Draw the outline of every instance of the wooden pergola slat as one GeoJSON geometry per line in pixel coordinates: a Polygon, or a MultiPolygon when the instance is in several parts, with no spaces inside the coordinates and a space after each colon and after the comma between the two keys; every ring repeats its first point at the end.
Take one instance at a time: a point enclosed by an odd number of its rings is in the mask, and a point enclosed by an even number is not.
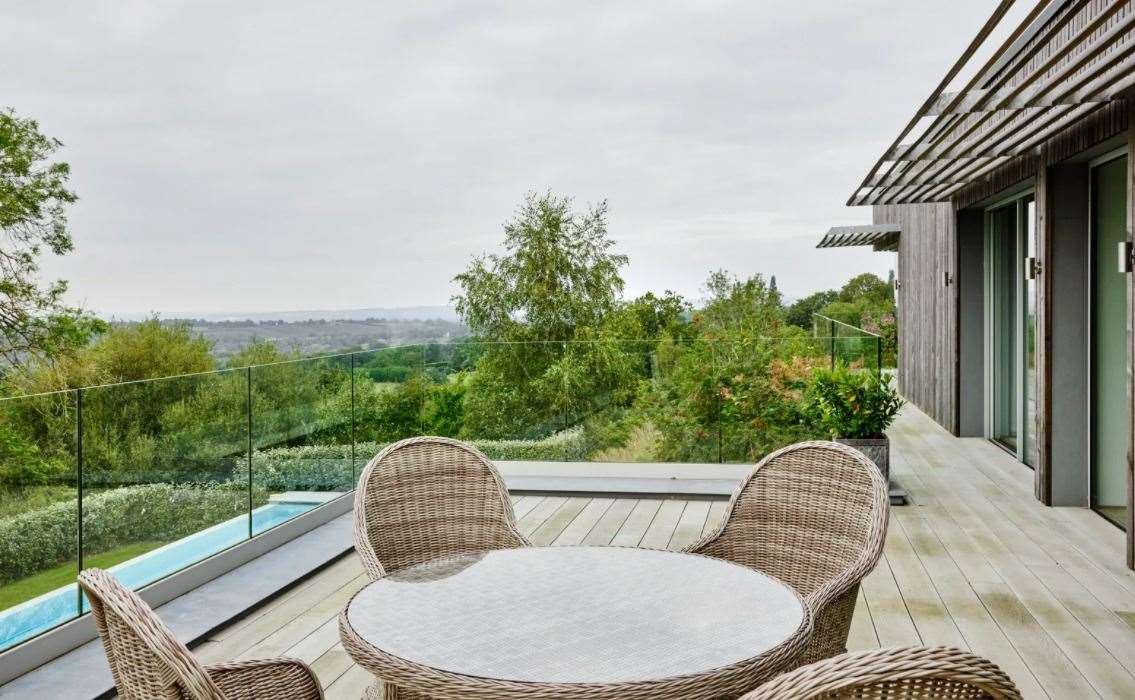
{"type": "Polygon", "coordinates": [[[841,226],[832,227],[822,238],[816,247],[821,248],[872,246],[877,250],[895,250],[902,229],[896,224],[875,224],[871,225],[841,226]]]}
{"type": "MultiPolygon", "coordinates": [[[[1076,120],[1118,98],[1135,84],[1135,9],[1131,0],[1112,0],[1099,7],[1093,16],[1083,17],[1085,10],[1094,6],[1090,0],[1038,2],[961,91],[944,94],[942,83],[882,156],[848,200],[849,205],[942,201],[964,186],[981,178],[1009,159],[1029,152],[1076,120]],[[933,118],[931,126],[911,142],[902,142],[919,120],[933,118]],[[1058,44],[1053,43],[1066,32],[1068,36],[1058,44]]],[[[972,43],[959,60],[964,66],[977,50],[972,43]]],[[[988,21],[998,25],[1005,15],[1000,5],[988,21]]],[[[956,62],[948,73],[946,84],[962,69],[956,62]]],[[[983,43],[992,31],[988,22],[978,37],[983,43]]]]}

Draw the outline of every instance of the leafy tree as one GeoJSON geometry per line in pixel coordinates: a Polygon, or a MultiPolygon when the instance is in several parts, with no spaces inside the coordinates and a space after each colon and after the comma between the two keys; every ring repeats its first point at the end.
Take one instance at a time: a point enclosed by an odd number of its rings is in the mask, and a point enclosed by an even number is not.
{"type": "Polygon", "coordinates": [[[707,295],[706,306],[694,316],[694,322],[699,328],[701,334],[724,338],[746,338],[774,337],[784,324],[781,308],[780,294],[767,283],[762,275],[757,274],[745,279],[733,277],[723,270],[710,273],[704,289],[707,295]]]}
{"type": "Polygon", "coordinates": [[[43,284],[37,278],[40,256],[45,248],[56,256],[70,252],[74,244],[67,228],[66,207],[78,198],[67,186],[70,173],[69,164],[51,160],[61,142],[43,135],[34,120],[18,117],[12,110],[0,110],[0,292],[0,359],[10,368],[24,368],[33,358],[52,358],[86,344],[92,335],[106,328],[103,322],[64,302],[67,284],[61,280],[43,284]]]}
{"type": "Polygon", "coordinates": [[[697,335],[689,344],[659,344],[656,375],[648,391],[644,392],[635,407],[652,423],[660,435],[657,458],[680,461],[754,460],[771,450],[812,434],[799,413],[800,396],[810,365],[811,348],[803,330],[783,324],[779,294],[759,274],[742,280],[721,271],[711,274],[706,284],[707,302],[693,317],[697,335]]]}
{"type": "Polygon", "coordinates": [[[460,434],[464,421],[465,374],[458,374],[450,381],[429,386],[422,413],[423,430],[435,435],[450,437],[456,437],[460,434]]]}
{"type": "Polygon", "coordinates": [[[594,326],[615,306],[625,285],[619,271],[629,262],[626,256],[611,252],[615,243],[607,235],[607,206],[605,201],[582,213],[572,211],[572,199],[549,193],[541,195],[530,193],[514,218],[504,225],[506,256],[488,255],[475,258],[468,269],[455,277],[463,292],[453,298],[457,311],[476,337],[496,341],[565,341],[573,339],[576,327],[594,326]]]}
{"type": "Polygon", "coordinates": [[[663,337],[687,339],[692,336],[692,330],[688,323],[688,318],[692,310],[691,305],[681,296],[668,290],[661,296],[648,292],[633,300],[619,306],[617,310],[606,317],[604,325],[607,334],[622,340],[643,339],[654,342],[663,337]]]}
{"type": "MultiPolygon", "coordinates": [[[[140,323],[114,326],[91,346],[83,351],[95,376],[82,377],[87,384],[134,381],[212,371],[216,366],[211,354],[213,344],[184,322],[164,323],[155,317],[140,323]]],[[[261,345],[253,344],[245,353],[254,353],[261,345]]]]}
{"type": "Polygon", "coordinates": [[[0,482],[7,490],[15,487],[34,486],[50,483],[66,467],[44,458],[38,446],[18,429],[4,423],[0,423],[0,482]]]}
{"type": "Polygon", "coordinates": [[[389,442],[423,433],[422,415],[430,388],[429,381],[419,374],[395,386],[369,385],[356,385],[356,405],[357,435],[359,440],[389,442]]]}
{"type": "Polygon", "coordinates": [[[813,320],[814,314],[819,313],[823,308],[837,300],[839,296],[839,292],[835,290],[823,290],[811,294],[796,301],[787,307],[784,314],[786,323],[809,331],[813,330],[813,320]]]}
{"type": "Polygon", "coordinates": [[[114,326],[91,344],[50,361],[33,361],[25,372],[8,378],[13,392],[31,396],[4,403],[6,418],[33,441],[53,464],[72,464],[74,431],[77,407],[74,393],[51,393],[82,387],[96,387],[83,391],[84,457],[90,475],[142,461],[151,466],[157,458],[155,436],[161,433],[162,417],[168,405],[193,397],[200,379],[188,376],[214,369],[210,344],[184,324],[163,324],[154,319],[142,323],[114,326]],[[156,377],[166,377],[153,382],[137,381],[156,377]]]}
{"type": "MultiPolygon", "coordinates": [[[[862,327],[863,316],[870,304],[862,302],[835,301],[827,305],[821,310],[821,314],[829,318],[857,328],[862,327]]],[[[828,335],[825,331],[824,335],[828,335]]]]}
{"type": "Polygon", "coordinates": [[[605,321],[617,310],[624,285],[619,270],[627,264],[627,257],[613,252],[614,242],[608,237],[605,201],[580,214],[572,209],[572,199],[547,193],[528,195],[515,217],[504,225],[504,255],[487,255],[474,259],[467,270],[454,278],[463,292],[453,298],[458,311],[484,349],[466,388],[464,436],[481,438],[534,437],[565,427],[570,406],[573,416],[588,412],[594,405],[593,397],[608,393],[596,380],[620,374],[625,362],[616,368],[598,367],[613,356],[580,357],[599,348],[593,341],[611,337],[603,331],[605,321]]]}
{"type": "Polygon", "coordinates": [[[884,305],[893,302],[893,290],[892,286],[872,273],[863,273],[852,278],[842,287],[839,293],[839,301],[850,303],[866,302],[884,305]]]}

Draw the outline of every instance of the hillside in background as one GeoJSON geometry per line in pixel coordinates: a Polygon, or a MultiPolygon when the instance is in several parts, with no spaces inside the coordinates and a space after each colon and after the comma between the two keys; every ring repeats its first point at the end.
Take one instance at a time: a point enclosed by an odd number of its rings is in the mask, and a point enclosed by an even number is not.
{"type": "Polygon", "coordinates": [[[376,318],[342,319],[310,318],[303,320],[254,320],[161,319],[163,323],[186,322],[193,332],[201,334],[213,343],[213,355],[222,360],[246,347],[253,341],[271,341],[283,350],[295,350],[304,355],[312,355],[416,343],[452,340],[467,335],[467,329],[457,321],[439,318],[376,318]]]}
{"type": "Polygon", "coordinates": [[[100,310],[97,315],[115,321],[129,322],[146,320],[156,315],[164,319],[173,318],[199,320],[211,322],[234,321],[268,321],[303,322],[313,320],[348,320],[361,321],[382,320],[413,321],[427,319],[438,319],[455,322],[460,320],[454,308],[446,305],[402,307],[370,307],[366,308],[248,312],[244,311],[186,311],[174,313],[164,313],[159,311],[127,312],[100,310]]]}

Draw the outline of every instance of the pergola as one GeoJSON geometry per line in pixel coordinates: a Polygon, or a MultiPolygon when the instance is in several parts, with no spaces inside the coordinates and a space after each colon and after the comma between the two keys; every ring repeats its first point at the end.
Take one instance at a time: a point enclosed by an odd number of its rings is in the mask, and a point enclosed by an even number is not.
{"type": "Polygon", "coordinates": [[[1014,0],[1001,0],[986,24],[894,141],[878,160],[847,202],[850,206],[948,201],[957,190],[986,176],[1014,158],[1034,152],[1046,140],[1121,95],[1135,83],[1135,9],[1131,0],[1040,0],[958,92],[944,91],[971,61],[1014,4],[1014,0]],[[933,120],[915,138],[910,135],[927,119],[933,120]]]}
{"type": "Polygon", "coordinates": [[[830,248],[864,246],[872,246],[875,251],[897,251],[901,229],[897,224],[876,224],[871,225],[836,226],[831,228],[816,246],[818,248],[830,248]]]}

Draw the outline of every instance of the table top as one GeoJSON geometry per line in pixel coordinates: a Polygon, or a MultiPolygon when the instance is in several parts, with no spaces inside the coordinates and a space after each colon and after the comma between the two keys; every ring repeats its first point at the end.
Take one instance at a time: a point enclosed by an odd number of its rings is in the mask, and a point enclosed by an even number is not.
{"type": "Polygon", "coordinates": [[[535,547],[500,550],[439,560],[391,574],[364,587],[349,603],[342,619],[365,645],[412,664],[470,677],[541,683],[632,683],[708,672],[758,657],[803,634],[807,616],[799,596],[779,580],[726,561],[685,553],[616,547],[535,547]]]}

